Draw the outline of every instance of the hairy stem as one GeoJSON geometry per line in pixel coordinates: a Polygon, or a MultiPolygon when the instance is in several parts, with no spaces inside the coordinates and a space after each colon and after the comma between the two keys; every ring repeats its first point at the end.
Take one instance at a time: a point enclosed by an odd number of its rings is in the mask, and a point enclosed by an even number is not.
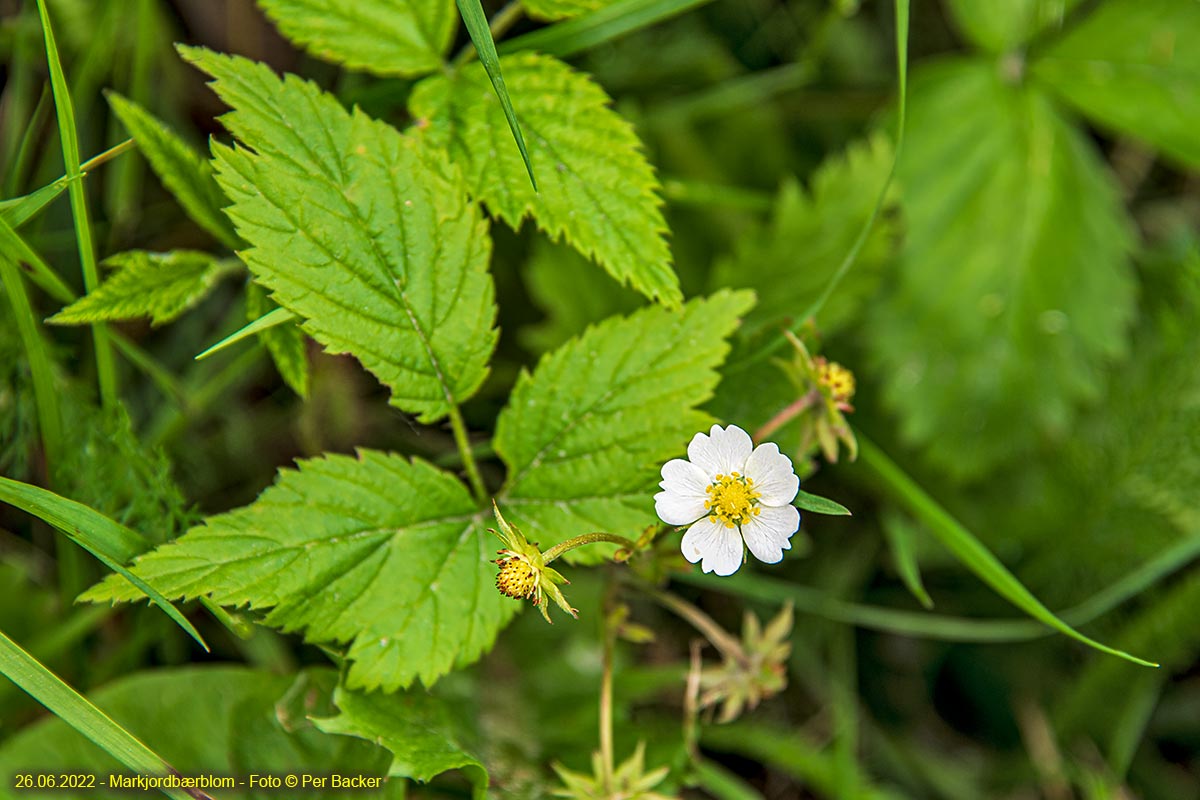
{"type": "Polygon", "coordinates": [[[552,547],[543,553],[544,562],[548,564],[570,550],[589,544],[600,542],[606,542],[618,544],[631,553],[637,548],[636,543],[629,539],[618,535],[601,532],[594,532],[574,537],[552,547]]]}
{"type": "Polygon", "coordinates": [[[675,595],[644,584],[637,584],[640,589],[657,602],[690,624],[706,637],[713,646],[728,658],[742,662],[746,662],[746,656],[739,642],[722,628],[710,617],[697,607],[675,595]]]}
{"type": "Polygon", "coordinates": [[[804,395],[777,413],[752,436],[755,443],[760,442],[813,405],[817,396],[813,391],[804,395]]]}
{"type": "Polygon", "coordinates": [[[487,504],[488,494],[482,479],[470,445],[465,424],[462,417],[461,412],[457,405],[452,405],[449,415],[455,441],[474,496],[480,504],[487,504]]]}

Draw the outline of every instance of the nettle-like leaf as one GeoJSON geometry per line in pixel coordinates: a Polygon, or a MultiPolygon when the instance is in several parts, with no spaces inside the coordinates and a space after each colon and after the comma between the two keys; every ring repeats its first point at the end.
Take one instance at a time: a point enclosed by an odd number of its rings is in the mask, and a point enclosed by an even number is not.
{"type": "Polygon", "coordinates": [[[259,5],[285,36],[318,58],[379,75],[411,77],[431,72],[442,66],[442,57],[453,40],[458,16],[453,0],[275,0],[259,0],[259,5]]]}
{"type": "MultiPolygon", "coordinates": [[[[328,735],[316,729],[306,717],[334,712],[330,699],[336,675],[332,670],[310,670],[298,675],[282,676],[240,667],[204,666],[155,670],[126,676],[89,695],[89,699],[126,729],[150,745],[183,775],[214,774],[222,775],[327,773],[383,775],[388,766],[387,752],[374,744],[343,736],[328,735]]],[[[62,788],[35,792],[13,791],[15,774],[28,772],[32,766],[50,772],[71,771],[101,775],[128,772],[121,764],[60,719],[49,716],[11,736],[0,748],[0,797],[68,797],[62,788]]],[[[128,791],[108,790],[100,785],[77,795],[108,800],[130,796],[128,791]]],[[[214,791],[220,798],[262,797],[261,791],[244,788],[214,791]]],[[[344,790],[332,790],[327,788],[302,794],[309,798],[345,797],[344,790]]],[[[363,791],[364,799],[381,795],[377,792],[363,791]]]]}
{"type": "Polygon", "coordinates": [[[240,254],[258,282],[270,289],[276,302],[303,318],[303,329],[332,352],[353,354],[392,391],[392,403],[429,424],[474,393],[487,375],[487,363],[497,338],[493,285],[487,270],[491,246],[486,222],[468,196],[461,176],[442,153],[358,111],[348,112],[330,95],[293,75],[281,80],[265,65],[200,49],[183,49],[184,56],[215,78],[214,90],[235,109],[221,119],[243,146],[213,145],[219,183],[234,203],[226,210],[252,248],[240,254]]]}
{"type": "MultiPolygon", "coordinates": [[[[168,597],[210,596],[218,604],[268,610],[264,622],[287,631],[303,630],[311,642],[348,642],[349,687],[400,689],[419,679],[428,686],[455,666],[472,662],[487,648],[517,608],[496,592],[488,559],[495,548],[484,517],[460,481],[422,461],[361,450],[357,458],[332,455],[299,462],[297,470],[282,470],[278,480],[251,505],[213,517],[175,541],[135,560],[132,570],[168,597]]],[[[83,595],[87,601],[139,599],[129,583],[110,578],[83,595]]]]}
{"type": "Polygon", "coordinates": [[[228,201],[215,181],[211,164],[203,156],[181,140],[175,132],[139,105],[114,92],[107,92],[106,96],[112,109],[133,138],[164,186],[173,194],[190,217],[229,249],[237,249],[241,243],[231,223],[222,210],[228,201]]]}
{"type": "Polygon", "coordinates": [[[587,12],[596,10],[612,4],[615,0],[524,0],[522,4],[532,18],[547,21],[553,21],[571,18],[587,12]]]}
{"type": "Polygon", "coordinates": [[[341,713],[335,717],[313,719],[314,725],[326,733],[357,737],[377,744],[391,751],[393,759],[388,771],[389,776],[410,778],[424,782],[448,770],[459,768],[474,786],[473,796],[478,800],[487,796],[488,774],[481,760],[461,745],[452,716],[445,703],[427,692],[413,691],[382,696],[349,691],[339,688],[333,697],[341,713]]]}
{"type": "MultiPolygon", "coordinates": [[[[281,377],[301,398],[307,397],[309,380],[309,368],[304,334],[296,324],[286,323],[268,328],[259,332],[258,337],[267,349],[281,377]]],[[[278,307],[256,283],[248,282],[245,290],[246,318],[251,321],[257,320],[278,307]]]]}
{"type": "Polygon", "coordinates": [[[710,417],[696,408],[710,397],[719,379],[716,371],[730,348],[725,341],[754,302],[751,292],[725,290],[703,299],[691,300],[677,313],[652,305],[624,318],[611,318],[542,358],[533,374],[522,373],[497,423],[495,447],[510,471],[499,501],[509,518],[544,548],[578,534],[597,530],[633,536],[654,520],[653,495],[662,463],[681,452],[690,438],[710,422],[710,417]]]}
{"type": "Polygon", "coordinates": [[[950,0],[948,6],[957,25],[969,39],[979,46],[991,52],[1002,53],[1022,45],[1035,35],[1055,26],[1061,26],[1064,18],[1082,0],[954,0],[950,0]]]}
{"type": "Polygon", "coordinates": [[[590,77],[549,56],[526,53],[501,58],[501,66],[538,180],[538,191],[534,192],[519,153],[509,142],[508,123],[481,65],[471,65],[450,77],[433,77],[421,83],[410,98],[410,109],[423,136],[438,148],[448,149],[453,160],[464,167],[471,190],[492,212],[516,229],[528,215],[554,239],[561,238],[594,260],[618,280],[667,305],[677,307],[682,297],[664,236],[667,229],[660,207],[657,181],[631,125],[609,107],[610,99],[590,77]]]}
{"type": "MultiPolygon", "coordinates": [[[[792,179],[782,183],[769,228],[738,240],[734,255],[716,264],[713,284],[754,288],[760,299],[747,324],[771,324],[803,314],[822,293],[870,217],[891,167],[894,152],[889,140],[882,133],[850,146],[843,155],[828,158],[814,174],[809,195],[792,179]]],[[[894,252],[900,225],[895,213],[898,191],[890,191],[887,203],[863,248],[854,267],[821,310],[816,321],[825,334],[838,329],[856,314],[867,297],[877,289],[883,266],[894,252]]]]}
{"type": "Polygon", "coordinates": [[[222,276],[241,268],[234,259],[220,259],[208,253],[181,250],[164,253],[129,251],[111,256],[103,263],[113,269],[113,273],[97,288],[48,319],[51,323],[65,325],[85,324],[105,320],[126,320],[149,316],[155,326],[171,321],[204,299],[222,276]]]}
{"type": "Polygon", "coordinates": [[[868,329],[889,405],[900,414],[904,438],[926,448],[929,458],[959,477],[972,477],[1032,446],[1042,436],[1064,436],[1080,403],[1100,392],[1104,366],[1123,353],[1134,304],[1129,255],[1133,234],[1112,179],[1087,139],[1067,122],[1036,87],[1007,85],[991,63],[954,61],[937,65],[916,76],[911,89],[910,124],[924,135],[912,139],[898,167],[905,194],[906,242],[888,303],[879,304],[868,329]]]}
{"type": "Polygon", "coordinates": [[[1191,167],[1200,167],[1200,140],[1195,133],[1200,126],[1200,49],[1193,45],[1200,37],[1200,4],[1173,0],[1108,0],[1041,53],[1031,66],[1032,75],[1088,116],[1113,129],[1142,139],[1191,167]]]}

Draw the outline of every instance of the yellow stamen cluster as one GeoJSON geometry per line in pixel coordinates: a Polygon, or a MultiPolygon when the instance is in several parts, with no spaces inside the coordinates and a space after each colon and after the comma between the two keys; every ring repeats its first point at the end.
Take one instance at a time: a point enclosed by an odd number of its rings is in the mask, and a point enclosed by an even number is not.
{"type": "Polygon", "coordinates": [[[744,476],[737,472],[727,476],[720,474],[716,475],[713,483],[705,489],[709,498],[705,503],[705,508],[720,522],[728,528],[733,528],[749,522],[753,517],[760,514],[759,501],[761,494],[755,490],[753,479],[744,476]]]}
{"type": "Polygon", "coordinates": [[[525,559],[518,557],[498,558],[496,562],[500,568],[496,578],[497,589],[503,594],[514,599],[532,599],[536,595],[538,584],[538,577],[532,565],[525,559]]]}
{"type": "Polygon", "coordinates": [[[835,402],[848,402],[852,399],[856,388],[854,375],[850,370],[835,362],[829,362],[819,359],[818,372],[818,383],[829,392],[835,402]]]}

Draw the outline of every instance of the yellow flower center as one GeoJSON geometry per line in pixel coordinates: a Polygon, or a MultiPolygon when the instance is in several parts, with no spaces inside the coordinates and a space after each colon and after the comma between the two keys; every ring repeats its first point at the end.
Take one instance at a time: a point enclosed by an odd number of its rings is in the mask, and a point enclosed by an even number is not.
{"type": "Polygon", "coordinates": [[[526,599],[533,598],[536,593],[538,582],[538,576],[532,565],[522,558],[513,557],[497,560],[500,569],[496,579],[496,586],[502,594],[515,599],[526,599]]]}
{"type": "Polygon", "coordinates": [[[819,365],[818,381],[829,393],[835,402],[847,402],[853,397],[856,388],[854,376],[852,372],[836,362],[824,362],[819,365]]]}
{"type": "Polygon", "coordinates": [[[705,503],[705,508],[719,521],[729,529],[744,524],[760,514],[759,501],[760,493],[754,489],[754,480],[735,472],[728,476],[718,474],[706,490],[709,498],[705,503]]]}

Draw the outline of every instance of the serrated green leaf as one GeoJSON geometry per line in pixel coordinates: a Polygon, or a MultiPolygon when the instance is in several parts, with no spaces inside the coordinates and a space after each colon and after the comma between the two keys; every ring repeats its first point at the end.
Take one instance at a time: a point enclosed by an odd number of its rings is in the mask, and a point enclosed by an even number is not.
{"type": "Polygon", "coordinates": [[[1035,35],[1062,24],[1064,18],[1081,0],[949,0],[948,5],[952,17],[964,34],[977,45],[993,53],[1004,53],[1023,44],[1035,35]]]}
{"type": "MultiPolygon", "coordinates": [[[[309,641],[350,643],[348,685],[354,688],[402,689],[418,678],[428,686],[455,666],[475,660],[517,609],[495,590],[488,558],[495,546],[484,530],[485,519],[460,481],[424,462],[363,450],[358,457],[330,456],[299,462],[299,470],[282,470],[279,479],[251,505],[207,519],[206,524],[136,560],[133,571],[170,597],[210,596],[217,604],[270,610],[264,622],[287,631],[304,630],[309,641]]],[[[124,581],[108,580],[83,595],[89,601],[137,599],[124,581]]]]}
{"type": "MultiPolygon", "coordinates": [[[[713,285],[755,288],[760,299],[747,324],[771,324],[785,319],[795,320],[821,296],[872,213],[893,162],[893,150],[887,137],[879,133],[866,140],[854,143],[843,154],[826,160],[813,176],[810,195],[792,180],[785,181],[779,192],[769,228],[738,240],[733,256],[719,261],[714,270],[713,285]]],[[[884,263],[892,256],[899,236],[899,221],[895,215],[898,192],[891,190],[879,223],[875,225],[859,256],[856,270],[838,287],[818,314],[817,321],[822,333],[829,334],[849,322],[878,285],[884,263]]]]}
{"type": "MultiPolygon", "coordinates": [[[[297,325],[290,323],[260,329],[258,336],[266,347],[281,377],[302,398],[306,398],[308,391],[309,368],[304,334],[297,325]]],[[[257,284],[250,282],[246,284],[246,311],[248,320],[256,320],[273,311],[286,311],[275,304],[257,284]]]]}
{"type": "Polygon", "coordinates": [[[1200,167],[1200,140],[1195,134],[1200,125],[1200,48],[1193,46],[1200,35],[1200,4],[1175,0],[1108,0],[1046,49],[1031,65],[1031,74],[1089,117],[1096,119],[1100,124],[1144,140],[1193,168],[1200,167]]]}
{"type": "Polygon", "coordinates": [[[368,695],[339,688],[333,698],[340,712],[337,717],[313,719],[318,729],[327,733],[355,737],[375,743],[391,751],[393,759],[388,771],[389,776],[409,778],[425,782],[445,771],[458,768],[472,782],[475,800],[487,797],[488,773],[482,762],[459,744],[450,714],[442,701],[427,692],[413,691],[382,696],[376,694],[368,695]]]}
{"type": "Polygon", "coordinates": [[[898,173],[905,190],[906,240],[892,293],[875,311],[868,332],[889,405],[900,415],[903,438],[924,448],[930,460],[958,477],[973,477],[1029,448],[1043,436],[1065,436],[1079,404],[1098,395],[1103,367],[1124,353],[1134,294],[1128,255],[1133,236],[1113,181],[1089,142],[1034,88],[1006,84],[991,63],[952,61],[925,70],[914,83],[910,113],[913,129],[923,131],[902,157],[898,173]]]}
{"type": "Polygon", "coordinates": [[[464,167],[472,193],[487,204],[490,211],[515,229],[529,216],[554,239],[561,238],[602,266],[619,281],[674,308],[682,298],[665,238],[666,225],[661,213],[657,181],[632,127],[609,107],[609,97],[588,76],[549,56],[521,54],[500,59],[516,111],[528,138],[530,160],[540,181],[537,193],[530,186],[519,154],[500,144],[508,123],[480,65],[471,65],[452,77],[434,77],[419,85],[410,99],[410,110],[422,135],[438,147],[449,149],[453,159],[464,167]]]}
{"type": "Polygon", "coordinates": [[[228,201],[215,181],[212,168],[206,159],[188,145],[169,127],[136,103],[112,91],[106,93],[109,104],[126,129],[135,140],[139,149],[163,184],[175,197],[192,220],[202,227],[229,249],[238,249],[241,243],[231,223],[222,210],[228,201]]]}
{"type": "MultiPolygon", "coordinates": [[[[625,318],[611,318],[542,358],[533,374],[522,373],[497,423],[495,449],[510,470],[499,500],[507,515],[544,549],[583,532],[600,531],[635,537],[654,519],[653,496],[662,463],[681,452],[689,439],[711,421],[708,415],[695,409],[711,396],[719,377],[715,371],[730,349],[725,340],[752,305],[752,294],[725,290],[707,298],[691,300],[678,312],[651,305],[625,318]]],[[[576,551],[589,558],[593,551],[576,551]]]]}
{"type": "Polygon", "coordinates": [[[260,6],[286,37],[321,59],[378,75],[411,77],[431,72],[442,66],[442,57],[454,38],[457,19],[453,0],[355,0],[349,3],[338,0],[258,0],[260,6]]]}
{"type": "Polygon", "coordinates": [[[519,329],[518,338],[522,345],[534,353],[540,354],[558,347],[572,337],[582,333],[590,325],[598,323],[613,315],[631,312],[644,302],[640,296],[589,264],[586,258],[568,246],[539,237],[523,269],[524,282],[533,302],[547,315],[545,320],[519,329]]]}
{"type": "MultiPolygon", "coordinates": [[[[233,666],[198,666],[148,671],[124,677],[89,695],[90,700],[117,722],[150,744],[181,775],[235,775],[245,782],[247,774],[383,774],[389,760],[385,751],[364,741],[320,733],[305,717],[334,711],[330,699],[336,675],[330,670],[311,670],[295,675],[279,675],[233,666]]],[[[97,774],[97,787],[80,794],[98,800],[129,798],[130,791],[111,790],[98,784],[110,774],[130,771],[55,718],[47,718],[21,730],[0,746],[0,798],[65,797],[62,789],[39,792],[13,791],[15,773],[29,771],[32,765],[50,772],[74,771],[97,774]]],[[[262,797],[262,790],[243,786],[236,789],[208,789],[213,796],[224,799],[262,797]]],[[[331,790],[328,784],[323,791],[307,789],[299,795],[315,799],[347,796],[344,790],[331,790]]],[[[377,797],[377,792],[357,790],[365,798],[377,797]]],[[[179,797],[193,796],[179,789],[179,797]]]]}
{"type": "Polygon", "coordinates": [[[586,12],[594,11],[614,3],[614,0],[523,0],[523,4],[530,16],[543,21],[555,21],[571,18],[586,12]]]}
{"type": "Polygon", "coordinates": [[[155,326],[170,322],[205,298],[222,276],[239,268],[236,261],[218,258],[208,253],[181,250],[161,253],[134,250],[111,256],[104,263],[114,271],[97,289],[76,301],[48,319],[50,323],[62,325],[86,324],[101,320],[125,320],[149,316],[155,326]]]}
{"type": "Polygon", "coordinates": [[[486,222],[468,198],[462,178],[441,153],[358,111],[349,114],[332,96],[293,75],[281,80],[265,65],[204,50],[181,48],[186,58],[217,79],[212,87],[235,110],[221,118],[241,146],[213,145],[219,183],[234,203],[227,211],[242,236],[254,247],[240,253],[258,282],[271,291],[274,300],[304,319],[303,329],[334,353],[352,353],[392,391],[392,404],[416,414],[422,422],[434,422],[475,392],[488,373],[487,363],[496,342],[494,292],[487,270],[491,245],[486,222]]]}

